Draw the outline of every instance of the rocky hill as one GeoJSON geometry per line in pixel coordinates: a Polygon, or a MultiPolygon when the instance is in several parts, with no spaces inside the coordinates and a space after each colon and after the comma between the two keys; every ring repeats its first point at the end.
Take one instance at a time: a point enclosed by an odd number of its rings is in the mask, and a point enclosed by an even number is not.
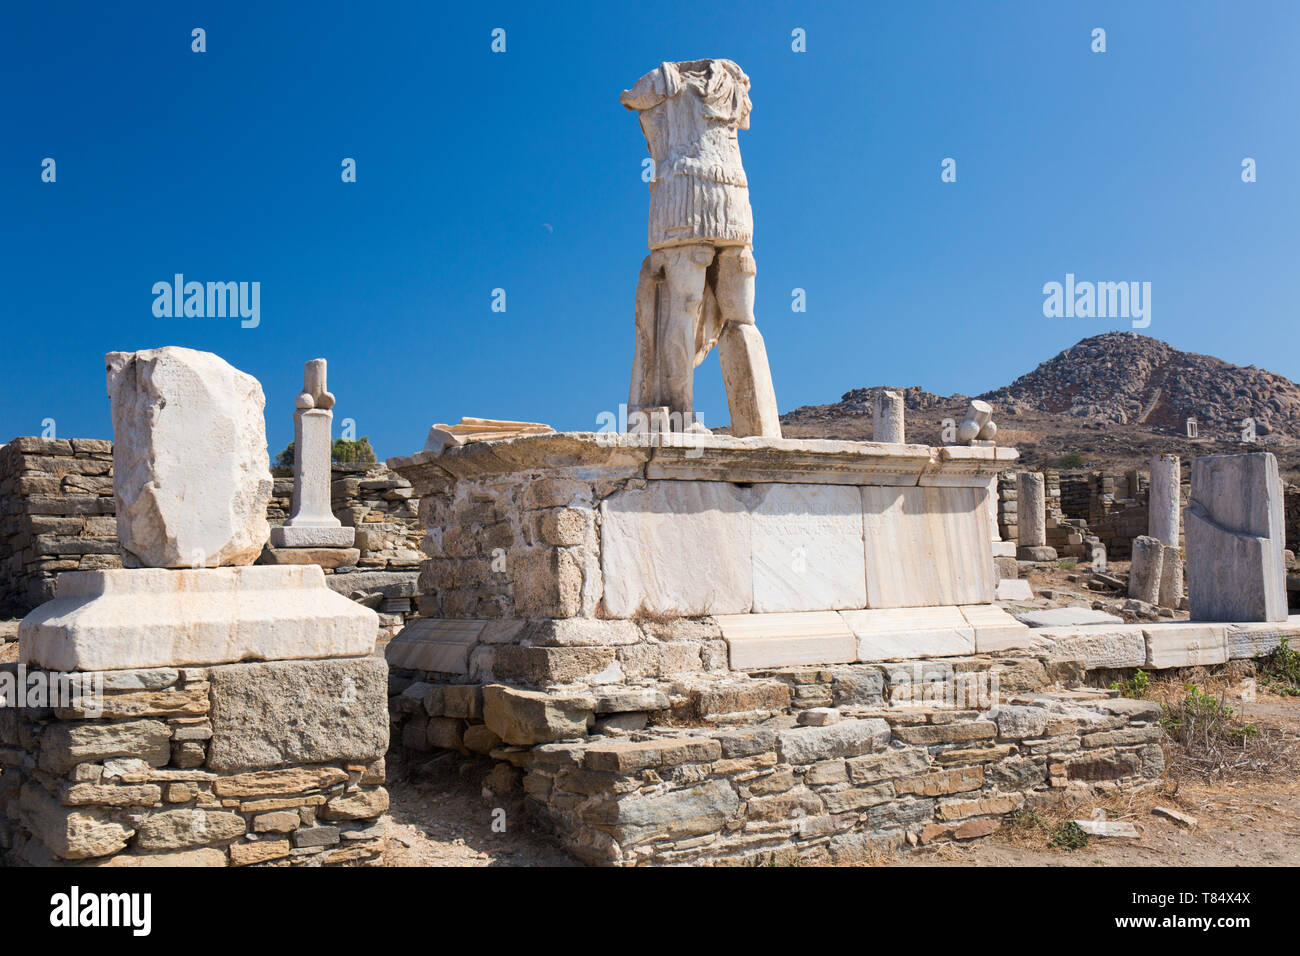
{"type": "Polygon", "coordinates": [[[1005,387],[979,397],[1005,408],[1017,405],[1039,412],[1056,413],[1096,422],[1145,425],[1183,432],[1187,418],[1196,417],[1202,430],[1217,432],[1240,431],[1242,419],[1254,418],[1258,435],[1281,434],[1300,438],[1300,385],[1270,371],[1234,365],[1214,357],[1181,351],[1161,341],[1132,332],[1112,332],[1085,339],[1005,387]]]}
{"type": "MultiPolygon", "coordinates": [[[[1242,419],[1255,418],[1258,448],[1277,452],[1285,469],[1300,472],[1300,385],[1270,371],[1234,365],[1213,357],[1181,351],[1161,341],[1132,332],[1111,332],[1082,340],[1004,387],[978,396],[994,404],[1000,442],[1018,446],[1024,463],[1034,468],[1053,465],[1066,456],[1083,459],[1089,468],[1120,470],[1143,466],[1158,451],[1188,456],[1240,452],[1242,419]],[[1186,438],[1185,421],[1192,416],[1198,420],[1200,436],[1195,442],[1186,438]]],[[[781,417],[790,437],[871,438],[874,387],[846,391],[838,403],[798,408],[781,417]]],[[[915,441],[940,443],[944,419],[959,419],[969,399],[961,393],[943,397],[916,387],[903,388],[908,433],[915,441]]]]}

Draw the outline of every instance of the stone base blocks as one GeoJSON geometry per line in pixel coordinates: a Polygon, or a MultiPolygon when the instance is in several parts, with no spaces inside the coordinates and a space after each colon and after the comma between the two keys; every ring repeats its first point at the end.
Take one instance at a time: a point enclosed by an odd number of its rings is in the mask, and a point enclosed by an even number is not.
{"type": "Polygon", "coordinates": [[[97,440],[18,437],[0,447],[0,556],[0,618],[23,614],[53,596],[56,576],[64,571],[121,568],[114,511],[111,442],[97,440]]]}
{"type": "Polygon", "coordinates": [[[851,863],[928,843],[979,838],[998,830],[1004,816],[1054,790],[1100,791],[1147,782],[1163,773],[1158,706],[1090,690],[1054,691],[1044,657],[965,657],[941,660],[789,667],[750,674],[694,675],[630,685],[573,684],[542,689],[448,682],[444,675],[394,670],[390,706],[398,755],[444,749],[487,755],[499,762],[487,782],[495,790],[520,788],[533,815],[576,857],[597,865],[681,864],[851,863]]]}
{"type": "MultiPolygon", "coordinates": [[[[55,599],[33,610],[19,625],[19,660],[7,682],[24,696],[0,712],[0,845],[22,862],[60,863],[90,860],[118,865],[330,864],[378,860],[384,843],[372,821],[388,808],[381,764],[388,740],[386,663],[372,655],[378,626],[377,613],[327,588],[320,566],[251,566],[268,538],[267,501],[270,491],[259,384],[212,354],[171,348],[106,356],[116,440],[114,481],[119,534],[132,569],[69,572],[58,579],[55,599]],[[45,697],[31,699],[32,676],[45,697]]],[[[318,499],[328,504],[327,470],[318,475],[318,499]]]]}
{"type": "Polygon", "coordinates": [[[212,667],[165,667],[101,672],[102,694],[58,709],[0,708],[0,849],[9,864],[131,866],[376,865],[385,846],[378,817],[388,808],[383,758],[389,740],[385,692],[388,670],[381,659],[361,657],[340,660],[229,664],[212,667]]]}
{"type": "Polygon", "coordinates": [[[58,597],[30,613],[19,626],[23,661],[65,671],[210,664],[253,659],[266,660],[360,655],[373,650],[377,621],[375,612],[352,602],[326,587],[324,573],[315,565],[294,566],[253,566],[189,570],[133,569],[65,573],[59,578],[58,597]]]}
{"type": "MultiPolygon", "coordinates": [[[[1106,623],[1035,628],[1012,649],[979,649],[981,629],[1002,623],[982,616],[999,608],[979,606],[949,616],[941,636],[963,652],[952,656],[882,662],[804,663],[797,644],[790,664],[738,668],[715,648],[726,641],[726,620],[696,621],[693,635],[653,621],[426,622],[426,627],[461,636],[459,656],[447,668],[449,642],[421,646],[404,635],[390,645],[390,716],[397,759],[443,749],[488,756],[498,762],[487,783],[495,792],[522,788],[533,812],[567,850],[591,864],[855,862],[935,841],[976,839],[996,831],[1006,815],[1057,790],[1103,791],[1145,784],[1163,773],[1158,706],[1080,685],[1088,671],[1210,666],[1269,653],[1285,637],[1300,641],[1300,615],[1284,623],[1106,623]]],[[[748,641],[790,650],[787,615],[738,615],[741,620],[770,617],[769,628],[747,628],[731,646],[732,655],[748,641]]],[[[818,613],[816,640],[852,654],[839,623],[872,611],[818,613]]]]}
{"type": "Polygon", "coordinates": [[[1157,707],[1147,704],[1135,714],[1104,699],[1084,707],[1042,696],[986,711],[929,710],[849,718],[828,726],[750,727],[644,739],[549,744],[532,751],[522,783],[534,807],[555,829],[565,847],[590,863],[627,865],[707,862],[749,865],[789,863],[822,864],[859,862],[905,846],[975,838],[990,834],[1037,789],[1138,782],[1163,770],[1157,707]]]}

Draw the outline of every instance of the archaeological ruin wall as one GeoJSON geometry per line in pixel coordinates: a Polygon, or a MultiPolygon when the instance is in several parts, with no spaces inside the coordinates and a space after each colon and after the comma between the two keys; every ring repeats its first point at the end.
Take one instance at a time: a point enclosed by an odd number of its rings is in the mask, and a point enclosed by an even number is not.
{"type": "MultiPolygon", "coordinates": [[[[0,618],[20,617],[53,597],[55,576],[62,571],[122,568],[115,515],[112,441],[18,437],[0,448],[0,618]]],[[[355,565],[324,569],[331,589],[366,603],[380,614],[381,641],[393,635],[415,615],[416,582],[421,556],[418,549],[423,530],[418,517],[419,503],[409,482],[380,463],[332,463],[331,508],[343,525],[356,529],[355,544],[359,554],[355,565]]],[[[266,515],[272,528],[282,525],[289,514],[293,478],[276,477],[266,515]]]]}

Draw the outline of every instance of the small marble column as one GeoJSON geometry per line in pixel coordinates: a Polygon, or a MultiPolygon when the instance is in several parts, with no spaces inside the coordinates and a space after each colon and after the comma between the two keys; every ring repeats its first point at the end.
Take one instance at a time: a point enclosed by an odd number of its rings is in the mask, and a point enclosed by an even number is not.
{"type": "Polygon", "coordinates": [[[1129,597],[1154,605],[1159,603],[1165,548],[1158,540],[1150,536],[1139,536],[1133,540],[1128,593],[1129,597]]]}
{"type": "Polygon", "coordinates": [[[1165,454],[1152,457],[1150,472],[1151,476],[1149,492],[1149,520],[1148,533],[1165,545],[1176,547],[1180,545],[1180,491],[1181,473],[1179,456],[1165,454]]]}
{"type": "Polygon", "coordinates": [[[352,548],[355,536],[354,528],[344,528],[331,511],[332,409],[335,397],[326,389],[326,359],[309,360],[305,365],[303,390],[296,399],[295,424],[295,460],[291,515],[282,527],[271,529],[271,543],[274,548],[352,548]]]}
{"type": "Polygon", "coordinates": [[[1017,475],[1018,532],[1019,539],[1018,560],[1049,561],[1056,559],[1055,549],[1046,545],[1046,501],[1044,476],[1040,473],[1023,472],[1017,475]]]}
{"type": "Polygon", "coordinates": [[[889,390],[878,391],[874,400],[873,415],[873,440],[877,442],[904,444],[905,440],[904,404],[902,396],[897,392],[889,390]]]}

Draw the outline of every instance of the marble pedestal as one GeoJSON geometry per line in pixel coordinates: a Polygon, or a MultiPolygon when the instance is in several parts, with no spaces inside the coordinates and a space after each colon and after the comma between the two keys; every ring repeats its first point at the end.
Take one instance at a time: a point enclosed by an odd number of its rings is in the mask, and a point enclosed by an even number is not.
{"type": "Polygon", "coordinates": [[[305,565],[281,567],[255,566],[187,570],[141,569],[68,572],[59,576],[55,599],[40,606],[23,619],[19,631],[21,661],[64,672],[176,666],[201,666],[252,660],[276,660],[359,656],[372,652],[379,622],[376,613],[327,588],[321,568],[305,565]]]}
{"type": "MultiPolygon", "coordinates": [[[[388,461],[420,493],[425,527],[422,617],[476,622],[563,619],[589,622],[593,645],[619,640],[609,622],[657,622],[670,641],[700,621],[728,622],[721,636],[746,643],[742,665],[858,659],[863,635],[835,612],[991,606],[996,585],[987,520],[988,479],[1017,458],[1015,449],[683,435],[632,435],[568,433],[478,443],[388,461]],[[754,656],[752,635],[767,635],[771,656],[754,656]]],[[[946,632],[946,624],[900,627],[883,619],[874,628],[888,641],[916,639],[910,656],[925,656],[926,634],[946,632]]]]}

